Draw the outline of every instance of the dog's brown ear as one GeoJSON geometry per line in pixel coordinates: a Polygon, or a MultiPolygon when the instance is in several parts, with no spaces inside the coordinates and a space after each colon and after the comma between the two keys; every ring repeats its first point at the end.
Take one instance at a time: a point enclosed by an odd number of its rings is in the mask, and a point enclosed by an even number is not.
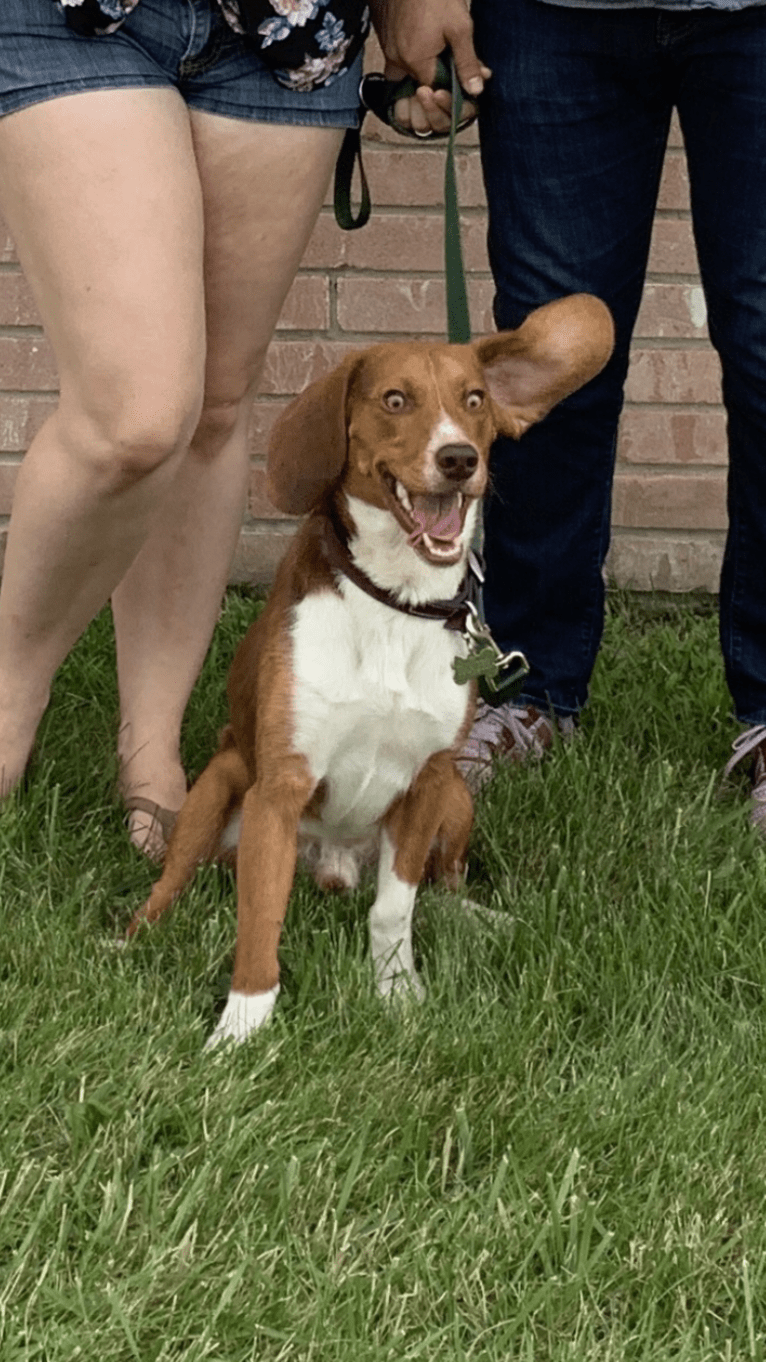
{"type": "Polygon", "coordinates": [[[349,379],[358,357],[352,354],[327,377],[317,380],[292,401],[275,423],[270,438],[267,456],[267,494],[275,508],[290,514],[304,514],[317,504],[324,492],[340,475],[345,464],[347,452],[346,403],[349,379]]]}
{"type": "Polygon", "coordinates": [[[494,405],[499,432],[518,439],[530,425],[540,420],[560,401],[599,373],[610,357],[614,343],[614,327],[610,311],[603,302],[591,295],[577,294],[552,302],[532,312],[518,330],[502,332],[474,343],[494,405]]]}

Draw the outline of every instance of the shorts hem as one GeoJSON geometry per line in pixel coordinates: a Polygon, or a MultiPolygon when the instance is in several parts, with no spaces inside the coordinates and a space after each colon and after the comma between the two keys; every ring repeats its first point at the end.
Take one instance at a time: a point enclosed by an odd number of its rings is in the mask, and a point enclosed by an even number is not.
{"type": "Polygon", "coordinates": [[[51,86],[41,86],[0,97],[0,118],[16,112],[74,94],[122,89],[163,89],[176,91],[187,107],[214,114],[251,122],[301,126],[321,126],[342,128],[359,127],[359,115],[357,111],[272,108],[244,109],[221,100],[195,96],[189,98],[179,91],[171,80],[137,76],[113,79],[106,84],[102,78],[81,78],[51,86]]]}
{"type": "Polygon", "coordinates": [[[200,111],[251,122],[300,126],[308,126],[346,128],[359,126],[359,115],[357,111],[327,110],[314,110],[289,108],[256,108],[248,111],[237,105],[231,105],[221,100],[193,96],[189,98],[184,97],[188,107],[200,111]]]}
{"type": "Polygon", "coordinates": [[[62,82],[53,86],[47,85],[24,91],[19,91],[0,97],[0,117],[73,94],[106,91],[117,89],[165,89],[172,90],[176,88],[170,81],[159,78],[133,76],[111,80],[106,84],[102,77],[84,78],[62,82]]]}

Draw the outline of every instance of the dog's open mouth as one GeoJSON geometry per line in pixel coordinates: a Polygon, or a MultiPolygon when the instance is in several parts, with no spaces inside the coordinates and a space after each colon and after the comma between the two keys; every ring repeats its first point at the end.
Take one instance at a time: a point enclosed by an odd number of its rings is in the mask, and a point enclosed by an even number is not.
{"type": "Polygon", "coordinates": [[[410,493],[385,467],[382,471],[384,485],[388,491],[392,510],[398,522],[407,533],[410,545],[428,562],[448,566],[458,561],[463,551],[462,534],[467,510],[473,499],[461,491],[439,494],[410,493]]]}

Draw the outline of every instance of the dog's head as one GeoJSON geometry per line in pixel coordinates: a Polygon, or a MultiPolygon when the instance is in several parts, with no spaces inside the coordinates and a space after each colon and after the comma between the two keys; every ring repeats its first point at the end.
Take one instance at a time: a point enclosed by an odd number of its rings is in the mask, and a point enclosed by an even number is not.
{"type": "Polygon", "coordinates": [[[341,479],[348,494],[392,513],[414,548],[428,563],[453,565],[464,553],[463,530],[468,509],[485,491],[489,451],[495,436],[502,433],[516,438],[602,369],[613,348],[613,323],[607,307],[591,295],[575,295],[547,305],[530,314],[518,330],[503,332],[467,345],[401,342],[377,345],[351,355],[330,376],[315,382],[290,404],[274,427],[268,455],[268,491],[274,506],[293,515],[307,512],[341,479]]]}

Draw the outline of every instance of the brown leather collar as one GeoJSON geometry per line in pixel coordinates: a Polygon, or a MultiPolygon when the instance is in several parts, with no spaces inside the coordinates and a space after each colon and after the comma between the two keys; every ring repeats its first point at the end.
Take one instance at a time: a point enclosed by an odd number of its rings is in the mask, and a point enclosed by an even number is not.
{"type": "Polygon", "coordinates": [[[394,593],[377,585],[355,562],[350,552],[348,532],[339,517],[334,502],[324,508],[323,525],[323,544],[330,566],[340,572],[371,597],[401,613],[420,618],[441,621],[448,630],[461,632],[465,630],[470,604],[477,605],[484,577],[483,564],[473,549],[469,554],[467,568],[457,594],[448,600],[440,599],[414,604],[400,600],[394,593]]]}

